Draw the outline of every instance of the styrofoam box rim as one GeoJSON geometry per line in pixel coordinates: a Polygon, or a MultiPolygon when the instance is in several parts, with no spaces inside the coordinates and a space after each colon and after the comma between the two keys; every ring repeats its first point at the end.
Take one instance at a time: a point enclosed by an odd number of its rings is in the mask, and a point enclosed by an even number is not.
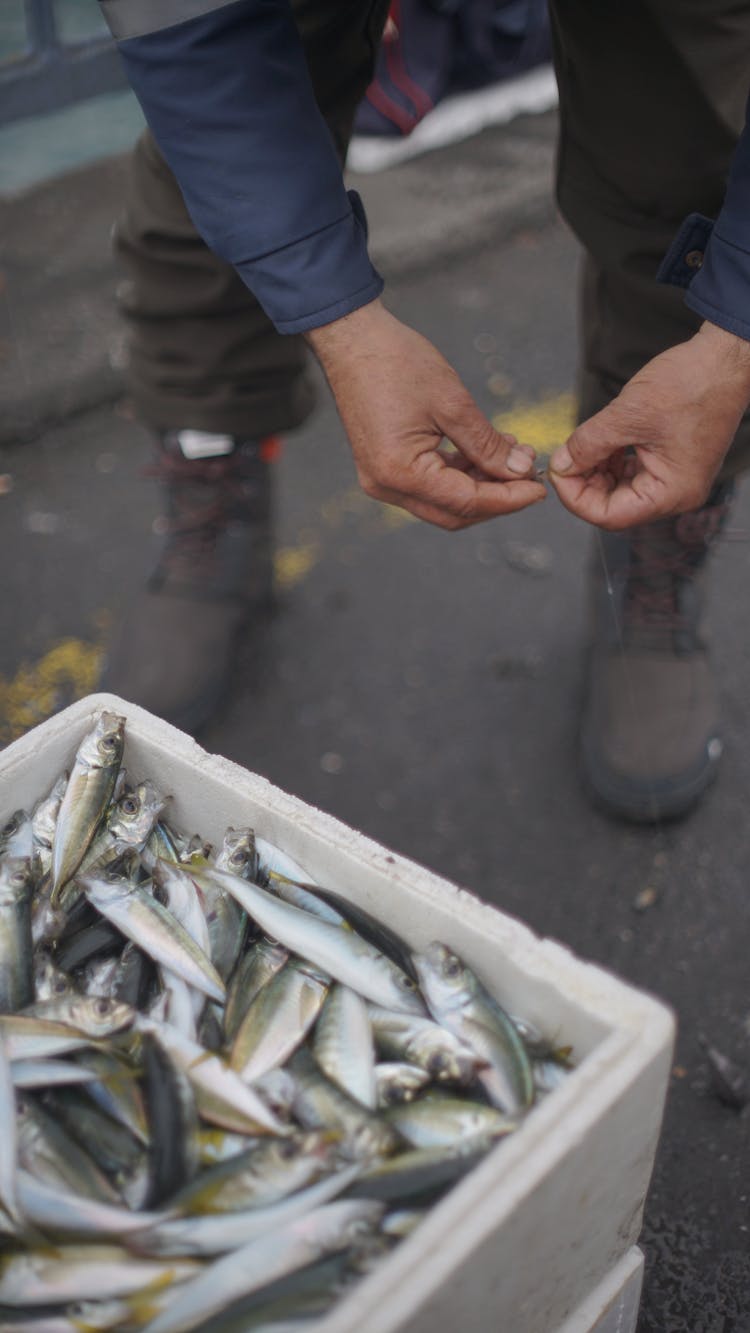
{"type": "MultiPolygon", "coordinates": [[[[412,945],[432,938],[432,919],[451,917],[452,945],[475,966],[472,949],[500,959],[529,996],[556,997],[580,1023],[584,1060],[562,1087],[540,1104],[511,1138],[502,1143],[433,1209],[418,1230],[314,1328],[322,1333],[342,1333],[356,1326],[361,1333],[406,1327],[388,1312],[387,1289],[415,1310],[434,1284],[433,1256],[437,1247],[456,1268],[487,1233],[509,1218],[521,1199],[548,1175],[599,1118],[624,1095],[641,1070],[660,1059],[673,1043],[674,1019],[667,1006],[594,965],[580,961],[560,943],[538,937],[523,924],[431,872],[384,847],[225,758],[207,753],[190,737],[142,709],[110,694],[89,695],[35,728],[0,753],[0,815],[42,797],[72,757],[83,736],[103,708],[126,715],[126,754],[149,760],[133,777],[151,776],[160,784],[177,777],[172,793],[179,807],[179,783],[199,780],[207,825],[194,825],[205,836],[218,838],[228,823],[240,822],[238,815],[220,820],[225,805],[252,806],[257,831],[275,841],[281,828],[280,845],[323,881],[368,907],[368,884],[395,889],[394,912],[410,911],[412,945]],[[50,761],[40,775],[40,761],[50,761]]],[[[486,960],[476,971],[504,1003],[508,1001],[486,960]]],[[[401,922],[389,916],[389,923],[409,937],[401,922]]],[[[537,1022],[541,1015],[532,1007],[524,1015],[537,1022]]]]}

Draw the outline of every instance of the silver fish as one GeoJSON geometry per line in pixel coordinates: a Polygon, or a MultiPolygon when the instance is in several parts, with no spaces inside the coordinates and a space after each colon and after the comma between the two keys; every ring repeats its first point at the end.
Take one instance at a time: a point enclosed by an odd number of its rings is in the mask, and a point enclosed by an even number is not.
{"type": "Polygon", "coordinates": [[[332,924],[341,926],[345,924],[345,917],[308,887],[272,871],[268,877],[267,888],[283,900],[332,924]]]}
{"type": "Polygon", "coordinates": [[[23,1224],[22,1215],[19,1203],[16,1172],[17,1161],[16,1104],[12,1073],[12,1067],[7,1058],[4,1042],[0,1038],[0,1125],[2,1129],[0,1133],[0,1205],[13,1225],[20,1229],[23,1224]]]}
{"type": "Polygon", "coordinates": [[[224,1029],[227,1041],[232,1042],[248,1008],[260,991],[285,964],[289,957],[289,952],[275,942],[261,938],[239,959],[230,978],[224,1016],[224,1029]]]}
{"type": "Polygon", "coordinates": [[[391,1058],[421,1067],[433,1078],[445,1082],[468,1084],[476,1077],[477,1071],[484,1062],[469,1046],[451,1031],[429,1018],[402,1014],[370,1004],[368,1010],[378,1050],[391,1058]]]}
{"type": "Polygon", "coordinates": [[[296,883],[316,883],[301,865],[290,856],[268,840],[256,834],[255,842],[259,861],[259,877],[266,881],[271,873],[296,883]]]}
{"type": "Polygon", "coordinates": [[[351,1098],[323,1074],[307,1050],[303,1048],[290,1060],[289,1071],[295,1081],[295,1096],[293,1104],[293,1114],[300,1123],[311,1129],[333,1128],[341,1134],[341,1155],[354,1160],[365,1160],[385,1155],[393,1151],[401,1141],[397,1132],[379,1115],[372,1112],[351,1098]]]}
{"type": "Polygon", "coordinates": [[[210,933],[203,904],[194,880],[186,868],[167,862],[157,861],[152,872],[153,882],[159,889],[161,899],[166,907],[183,927],[205,955],[211,958],[210,933]]]}
{"type": "MultiPolygon", "coordinates": [[[[20,1089],[40,1089],[91,1082],[96,1076],[93,1072],[71,1062],[39,1059],[14,1061],[11,1065],[11,1075],[14,1086],[20,1089]]],[[[0,1119],[0,1123],[5,1124],[4,1120],[0,1119]]]]}
{"type": "MultiPolygon", "coordinates": [[[[203,881],[202,889],[210,939],[210,956],[223,979],[227,980],[241,954],[246,933],[247,919],[239,904],[219,883],[203,881]]],[[[258,872],[258,861],[254,831],[250,828],[236,829],[229,827],[226,831],[222,846],[215,862],[216,868],[236,875],[245,880],[254,880],[258,872]]]]}
{"type": "Polygon", "coordinates": [[[182,1213],[200,1214],[234,1212],[272,1203],[301,1189],[329,1172],[335,1161],[335,1136],[326,1131],[315,1131],[284,1139],[266,1140],[240,1157],[231,1159],[201,1174],[170,1200],[170,1207],[182,1213]]]}
{"type": "Polygon", "coordinates": [[[377,1101],[373,1036],[366,1003],[354,990],[336,983],[329,992],[316,1026],[312,1044],[315,1057],[326,1076],[356,1101],[371,1109],[375,1109],[377,1101]]]}
{"type": "Polygon", "coordinates": [[[145,845],[166,799],[150,780],[133,787],[126,787],[120,795],[112,801],[104,817],[103,825],[93,840],[80,866],[80,873],[87,873],[96,867],[98,872],[121,855],[128,848],[142,849],[145,845]]]}
{"type": "Polygon", "coordinates": [[[86,735],[77,752],[58,816],[52,851],[52,905],[56,906],[60,891],[76,871],[84,857],[113,794],[123,752],[125,718],[104,711],[92,730],[86,735]]]}
{"type": "Polygon", "coordinates": [[[433,942],[423,954],[414,957],[422,988],[434,1017],[467,1043],[486,1063],[477,1075],[493,1104],[510,1115],[515,1115],[532,1105],[534,1094],[533,1076],[529,1059],[522,1041],[511,1019],[456,954],[439,942],[433,942]]]}
{"type": "Polygon", "coordinates": [[[137,1252],[151,1255],[209,1257],[235,1249],[280,1228],[337,1197],[359,1174],[360,1166],[355,1164],[324,1178],[273,1203],[246,1210],[222,1214],[168,1219],[135,1235],[130,1243],[137,1252]]]}
{"type": "Polygon", "coordinates": [[[254,1134],[288,1134],[288,1128],[272,1113],[261,1099],[220,1056],[209,1053],[199,1044],[184,1037],[175,1029],[166,1024],[160,1024],[140,1015],[135,1024],[141,1031],[152,1032],[179,1068],[187,1075],[194,1089],[199,1112],[207,1120],[229,1130],[254,1134]]]}
{"type": "Polygon", "coordinates": [[[224,870],[254,882],[257,878],[259,867],[259,858],[254,830],[249,827],[237,829],[229,826],[226,830],[221,849],[217,855],[215,863],[218,869],[224,870]]]}
{"type": "Polygon", "coordinates": [[[433,1094],[429,1094],[420,1100],[404,1105],[393,1106],[387,1113],[387,1119],[414,1148],[425,1148],[451,1146],[479,1135],[498,1137],[515,1132],[519,1122],[504,1115],[493,1107],[474,1101],[433,1094]]]}
{"type": "MultiPolygon", "coordinates": [[[[34,845],[37,851],[43,848],[51,852],[60,809],[69,778],[69,774],[66,770],[58,777],[48,795],[35,805],[32,815],[32,829],[34,845]]],[[[50,869],[49,865],[44,869],[50,869]]]]}
{"type": "Polygon", "coordinates": [[[5,1043],[6,1053],[11,1061],[22,1059],[35,1059],[61,1055],[84,1048],[93,1040],[85,1034],[65,1024],[21,1015],[0,1015],[0,1035],[5,1043]]]}
{"type": "Polygon", "coordinates": [[[328,990],[329,978],[301,960],[296,959],[291,961],[264,986],[248,1008],[233,1043],[230,1064],[248,1083],[284,1064],[301,1043],[319,1015],[328,990]]]}
{"type": "Polygon", "coordinates": [[[31,863],[28,858],[7,857],[0,861],[0,1013],[12,1013],[27,1006],[33,999],[33,981],[31,913],[31,898],[33,883],[31,863]]]}
{"type": "Polygon", "coordinates": [[[34,852],[33,831],[33,824],[31,816],[24,809],[18,809],[13,813],[5,824],[0,830],[0,857],[19,858],[23,859],[32,857],[34,852]]]}
{"type": "Polygon", "coordinates": [[[187,1260],[164,1262],[136,1258],[123,1249],[113,1246],[87,1245],[83,1246],[59,1246],[47,1251],[37,1250],[23,1254],[9,1254],[0,1259],[0,1303],[16,1307],[27,1307],[63,1304],[84,1300],[96,1300],[145,1292],[151,1287],[167,1286],[194,1277],[199,1267],[195,1262],[187,1260]]]}
{"type": "Polygon", "coordinates": [[[120,1202],[117,1193],[105,1175],[53,1117],[28,1098],[17,1105],[16,1121],[19,1163],[37,1179],[51,1187],[88,1195],[101,1202],[116,1204],[120,1202]]]}
{"type": "Polygon", "coordinates": [[[122,1030],[133,1023],[136,1013],[131,1007],[109,997],[73,995],[46,1001],[28,1007],[24,1015],[16,1015],[17,1019],[25,1017],[49,1024],[61,1024],[94,1039],[104,1038],[122,1030]]]}
{"type": "MultiPolygon", "coordinates": [[[[321,920],[300,909],[283,902],[259,887],[248,884],[234,876],[213,869],[206,874],[208,879],[215,879],[231,893],[266,933],[325,972],[373,1001],[394,1009],[423,1014],[424,1008],[415,983],[389,959],[351,930],[321,920]]],[[[203,883],[204,872],[195,872],[199,884],[203,883]]]]}
{"type": "Polygon", "coordinates": [[[36,954],[33,967],[34,985],[34,1001],[38,1003],[53,999],[74,995],[77,991],[76,985],[71,977],[54,963],[49,955],[40,949],[36,954]]]}
{"type": "Polygon", "coordinates": [[[118,1238],[138,1231],[143,1227],[155,1227],[169,1215],[163,1212],[135,1212],[45,1184],[26,1171],[18,1170],[18,1194],[22,1209],[28,1221],[48,1234],[80,1238],[118,1238]]]}
{"type": "Polygon", "coordinates": [[[341,1202],[324,1205],[286,1227],[248,1244],[207,1266],[200,1275],[184,1286],[166,1310],[148,1325],[144,1333],[186,1333],[225,1309],[233,1302],[328,1254],[347,1248],[362,1232],[374,1228],[382,1215],[382,1205],[361,1200],[358,1208],[354,1202],[341,1202]]]}
{"type": "Polygon", "coordinates": [[[152,958],[199,990],[220,1001],[226,996],[224,984],[209,959],[170,912],[142,889],[88,876],[81,878],[80,882],[90,903],[125,935],[136,943],[152,958]]]}

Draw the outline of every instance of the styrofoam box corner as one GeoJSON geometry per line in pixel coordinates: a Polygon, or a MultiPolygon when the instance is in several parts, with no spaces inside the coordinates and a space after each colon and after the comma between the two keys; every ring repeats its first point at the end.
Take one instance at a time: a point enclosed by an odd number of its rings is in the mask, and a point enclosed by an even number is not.
{"type": "Polygon", "coordinates": [[[88,695],[0,752],[0,815],[37,801],[70,763],[83,736],[104,707],[127,716],[125,764],[132,779],[150,778],[171,795],[169,819],[177,826],[219,842],[227,825],[248,824],[293,855],[315,878],[387,921],[415,948],[441,937],[463,956],[505,1007],[573,1047],[577,1067],[564,1086],[535,1107],[516,1134],[502,1142],[430,1212],[418,1229],[313,1328],[316,1333],[433,1333],[459,1327],[463,1333],[555,1333],[627,1254],[637,1239],[660,1128],[672,1054],[675,1021],[667,1007],[551,941],[538,938],[526,926],[222,757],[209,755],[189,737],[147,712],[112,695],[88,695]]]}

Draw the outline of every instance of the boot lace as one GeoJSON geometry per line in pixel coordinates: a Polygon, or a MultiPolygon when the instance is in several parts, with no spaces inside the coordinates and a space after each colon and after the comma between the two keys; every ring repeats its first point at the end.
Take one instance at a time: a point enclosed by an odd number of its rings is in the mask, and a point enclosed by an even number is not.
{"type": "Polygon", "coordinates": [[[167,539],[160,563],[159,575],[194,579],[197,572],[209,580],[215,563],[217,543],[231,517],[237,486],[241,482],[240,461],[236,453],[214,458],[187,460],[164,451],[155,462],[143,468],[143,476],[164,482],[169,494],[169,513],[161,518],[161,528],[167,539]]]}
{"type": "Polygon", "coordinates": [[[711,545],[721,531],[730,507],[731,488],[722,487],[722,495],[712,502],[711,498],[703,508],[665,521],[635,529],[630,537],[630,564],[625,585],[622,611],[624,625],[629,629],[646,628],[667,633],[689,632],[694,629],[693,616],[686,615],[682,607],[680,594],[685,582],[692,580],[704,563],[711,545]]]}

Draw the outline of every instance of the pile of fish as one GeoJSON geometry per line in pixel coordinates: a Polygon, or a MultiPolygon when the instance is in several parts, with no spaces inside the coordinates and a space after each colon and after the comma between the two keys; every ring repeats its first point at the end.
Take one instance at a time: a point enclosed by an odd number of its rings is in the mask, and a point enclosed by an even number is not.
{"type": "Polygon", "coordinates": [[[415,1227],[429,1208],[568,1073],[570,1053],[506,1014],[456,954],[437,941],[417,955],[386,926],[333,892],[313,884],[300,866],[250,829],[228,829],[220,851],[178,832],[162,815],[168,799],[148,779],[131,785],[122,766],[126,720],[105,711],[83,740],[71,766],[31,812],[16,811],[0,831],[0,1333],[78,1333],[109,1329],[163,1333],[291,1330],[308,1326],[415,1227]]]}

